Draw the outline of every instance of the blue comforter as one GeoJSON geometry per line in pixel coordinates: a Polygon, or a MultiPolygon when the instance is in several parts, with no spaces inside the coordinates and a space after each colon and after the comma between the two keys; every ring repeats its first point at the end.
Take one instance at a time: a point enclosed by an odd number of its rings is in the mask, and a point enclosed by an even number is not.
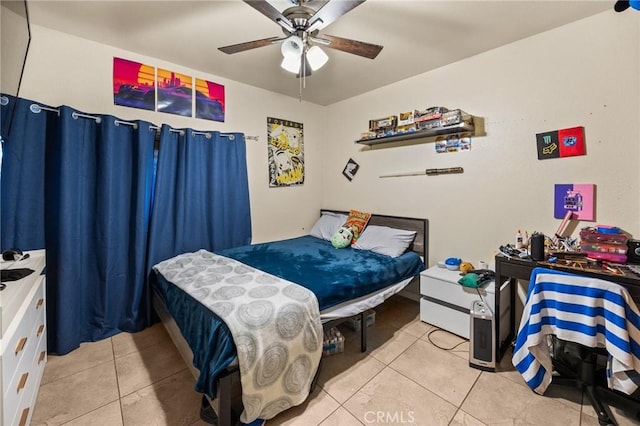
{"type": "MultiPolygon", "coordinates": [[[[308,288],[316,294],[321,311],[336,305],[371,293],[419,274],[425,267],[417,253],[409,252],[397,258],[393,258],[368,251],[349,248],[335,250],[330,242],[309,236],[290,239],[223,250],[216,253],[228,257],[308,288]]],[[[158,273],[154,287],[166,305],[194,354],[193,364],[201,372],[194,389],[207,395],[214,399],[216,392],[216,377],[227,368],[236,356],[236,350],[229,330],[221,319],[199,302],[168,281],[158,273]]]]}
{"type": "Polygon", "coordinates": [[[393,258],[366,250],[360,250],[351,248],[335,249],[330,242],[310,236],[304,236],[291,239],[245,246],[224,250],[218,253],[282,278],[306,287],[315,293],[321,311],[346,301],[366,295],[408,278],[418,275],[425,267],[419,256],[413,252],[408,252],[397,258],[393,258]]]}

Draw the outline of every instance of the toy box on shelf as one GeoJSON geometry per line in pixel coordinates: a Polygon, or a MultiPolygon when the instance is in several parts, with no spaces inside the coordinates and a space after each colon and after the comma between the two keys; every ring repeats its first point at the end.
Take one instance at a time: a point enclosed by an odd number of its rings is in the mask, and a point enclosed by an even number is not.
{"type": "Polygon", "coordinates": [[[383,136],[394,132],[396,128],[398,121],[398,117],[394,115],[378,119],[369,120],[369,132],[375,132],[377,136],[383,136]]]}
{"type": "Polygon", "coordinates": [[[335,354],[340,353],[344,351],[344,344],[345,338],[335,326],[324,333],[323,348],[322,356],[329,356],[335,354]]]}
{"type": "Polygon", "coordinates": [[[597,228],[585,228],[580,231],[580,250],[585,253],[591,258],[601,260],[617,263],[626,263],[627,259],[627,245],[628,237],[617,228],[613,227],[606,227],[600,226],[597,228]]]}
{"type": "MultiPolygon", "coordinates": [[[[355,331],[360,332],[361,320],[360,315],[356,315],[348,319],[345,323],[350,329],[355,331]]],[[[375,324],[375,314],[376,314],[374,310],[368,310],[364,313],[365,317],[365,323],[368,328],[374,324],[375,324]]]]}

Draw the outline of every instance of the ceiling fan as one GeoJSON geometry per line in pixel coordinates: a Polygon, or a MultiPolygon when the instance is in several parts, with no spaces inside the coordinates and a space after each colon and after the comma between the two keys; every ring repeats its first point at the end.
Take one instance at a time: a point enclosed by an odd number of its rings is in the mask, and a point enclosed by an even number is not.
{"type": "Polygon", "coordinates": [[[265,0],[242,0],[246,3],[282,27],[285,37],[273,37],[221,47],[218,50],[228,54],[232,54],[277,43],[282,43],[281,49],[283,56],[281,67],[300,76],[308,76],[327,62],[328,57],[319,46],[323,46],[371,59],[375,58],[384,46],[324,34],[319,37],[318,32],[349,11],[362,4],[366,0],[290,0],[294,5],[281,12],[265,0]]]}

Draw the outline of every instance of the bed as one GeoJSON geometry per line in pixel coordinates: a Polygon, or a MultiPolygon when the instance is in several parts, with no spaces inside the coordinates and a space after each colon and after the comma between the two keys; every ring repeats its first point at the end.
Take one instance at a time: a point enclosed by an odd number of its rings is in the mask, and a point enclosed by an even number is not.
{"type": "MultiPolygon", "coordinates": [[[[215,256],[218,262],[235,262],[274,277],[299,285],[312,292],[316,299],[322,328],[326,330],[355,315],[360,315],[364,325],[364,312],[382,303],[389,297],[399,292],[419,275],[425,267],[423,260],[428,258],[428,220],[382,215],[372,215],[367,228],[389,229],[408,231],[414,235],[405,253],[396,257],[387,256],[374,249],[334,249],[326,238],[319,235],[315,225],[311,235],[279,241],[223,250],[214,254],[203,252],[184,254],[197,261],[215,256]]],[[[201,283],[189,283],[197,292],[191,293],[165,277],[175,275],[174,271],[168,274],[166,269],[156,268],[153,290],[154,307],[165,327],[196,378],[196,390],[203,393],[203,405],[201,413],[209,417],[215,417],[219,425],[231,425],[237,421],[237,414],[243,411],[241,381],[238,365],[239,354],[230,331],[223,321],[198,299],[201,283]]],[[[348,214],[340,211],[323,210],[320,218],[348,214]]],[[[361,350],[366,351],[366,327],[361,327],[361,350]]],[[[167,261],[170,268],[178,268],[180,256],[167,261]]],[[[208,279],[193,277],[203,282],[208,279]]],[[[313,368],[317,376],[319,369],[313,368]]]]}

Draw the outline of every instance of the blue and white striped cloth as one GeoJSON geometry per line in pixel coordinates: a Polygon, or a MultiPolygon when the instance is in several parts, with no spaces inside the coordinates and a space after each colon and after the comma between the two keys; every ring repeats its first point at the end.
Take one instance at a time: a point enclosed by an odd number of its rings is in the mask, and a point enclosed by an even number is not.
{"type": "Polygon", "coordinates": [[[608,387],[629,394],[633,393],[640,385],[640,312],[624,286],[607,281],[535,267],[532,273],[527,298],[523,313],[512,360],[514,366],[521,374],[530,388],[542,395],[552,380],[552,363],[551,354],[546,335],[555,335],[559,339],[578,343],[588,347],[606,348],[609,354],[607,369],[608,387]]]}

